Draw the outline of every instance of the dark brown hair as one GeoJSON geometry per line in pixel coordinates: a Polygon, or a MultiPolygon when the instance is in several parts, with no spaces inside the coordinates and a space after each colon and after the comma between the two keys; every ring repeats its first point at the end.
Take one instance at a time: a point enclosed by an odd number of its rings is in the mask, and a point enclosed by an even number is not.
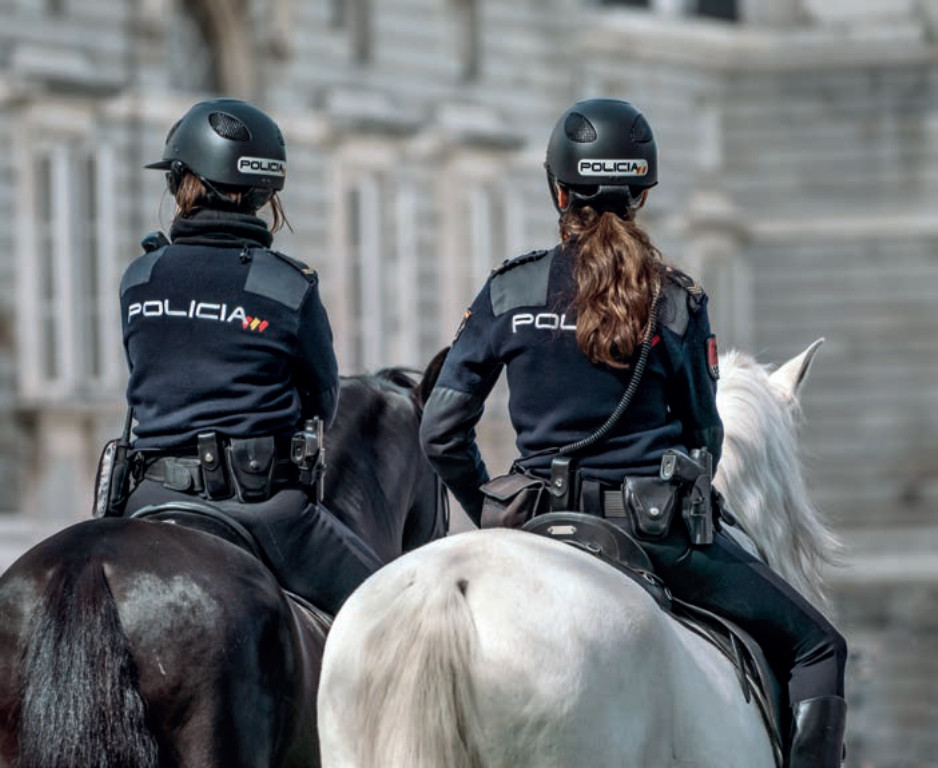
{"type": "MultiPolygon", "coordinates": [[[[206,188],[200,179],[194,174],[188,172],[183,175],[175,194],[176,206],[176,215],[184,218],[189,216],[198,209],[211,207],[206,188]]],[[[267,204],[271,209],[271,219],[270,232],[277,232],[285,226],[290,226],[278,195],[275,191],[267,204]]],[[[218,191],[227,196],[237,207],[242,204],[242,193],[235,191],[218,191]]],[[[256,210],[246,210],[244,212],[254,214],[256,210]]]]}
{"type": "Polygon", "coordinates": [[[661,255],[648,236],[634,221],[634,209],[625,218],[611,212],[598,213],[588,205],[569,208],[561,218],[560,228],[567,247],[575,248],[574,276],[577,284],[577,293],[574,304],[577,313],[576,332],[578,347],[590,361],[620,368],[626,366],[629,358],[642,340],[648,324],[652,301],[661,281],[661,255]]]}

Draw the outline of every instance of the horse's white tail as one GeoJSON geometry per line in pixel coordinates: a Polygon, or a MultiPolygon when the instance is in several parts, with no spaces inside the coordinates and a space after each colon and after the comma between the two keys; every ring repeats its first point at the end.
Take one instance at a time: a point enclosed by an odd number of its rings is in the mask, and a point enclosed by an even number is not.
{"type": "Polygon", "coordinates": [[[481,727],[472,675],[472,663],[477,641],[476,629],[466,597],[467,581],[461,580],[425,587],[418,576],[386,605],[362,638],[362,658],[367,660],[367,670],[355,679],[351,711],[342,712],[344,730],[355,734],[358,753],[354,764],[360,768],[483,768],[480,744],[481,727]]]}

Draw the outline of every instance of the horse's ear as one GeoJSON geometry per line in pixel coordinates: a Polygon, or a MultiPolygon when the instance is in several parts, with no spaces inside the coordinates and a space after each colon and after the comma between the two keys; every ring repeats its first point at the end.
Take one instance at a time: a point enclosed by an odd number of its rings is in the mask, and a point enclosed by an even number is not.
{"type": "Polygon", "coordinates": [[[773,386],[791,402],[796,402],[799,397],[801,386],[806,378],[814,356],[825,340],[823,336],[815,341],[803,352],[782,365],[769,377],[773,386]]]}
{"type": "Polygon", "coordinates": [[[416,403],[421,410],[426,403],[435,384],[439,376],[449,350],[449,345],[438,352],[431,360],[427,366],[417,386],[413,391],[413,396],[416,403]]]}

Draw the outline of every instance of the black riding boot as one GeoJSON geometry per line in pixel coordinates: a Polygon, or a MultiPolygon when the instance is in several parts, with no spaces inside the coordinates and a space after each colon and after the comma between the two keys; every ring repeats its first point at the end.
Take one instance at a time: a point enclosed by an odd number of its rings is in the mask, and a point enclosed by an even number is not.
{"type": "Polygon", "coordinates": [[[792,735],[789,761],[786,768],[840,768],[843,756],[843,743],[847,706],[845,700],[838,696],[831,695],[813,698],[795,703],[793,709],[792,735]]]}

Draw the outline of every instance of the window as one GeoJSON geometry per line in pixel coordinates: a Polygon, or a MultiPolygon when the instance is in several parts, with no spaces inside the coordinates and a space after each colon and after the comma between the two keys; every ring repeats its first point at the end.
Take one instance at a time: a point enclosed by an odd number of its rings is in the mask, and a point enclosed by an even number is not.
{"type": "Polygon", "coordinates": [[[465,278],[473,296],[479,289],[490,271],[507,257],[515,255],[506,252],[504,208],[502,197],[494,182],[478,182],[469,186],[466,202],[466,223],[468,235],[466,239],[468,252],[465,261],[465,278]]]}
{"type": "Polygon", "coordinates": [[[696,0],[696,15],[727,21],[734,21],[739,19],[737,0],[696,0]]]}
{"type": "Polygon", "coordinates": [[[384,210],[380,176],[375,173],[362,175],[347,187],[345,195],[346,219],[345,241],[347,245],[346,258],[346,291],[345,302],[347,309],[345,320],[346,347],[348,363],[355,372],[363,372],[383,364],[384,335],[394,332],[394,317],[388,317],[388,292],[392,289],[394,265],[383,235],[384,210]]]}
{"type": "Polygon", "coordinates": [[[480,74],[481,51],[481,20],[479,0],[453,0],[455,7],[455,20],[456,43],[455,48],[459,60],[460,76],[464,81],[471,81],[477,79],[480,74]]]}
{"type": "Polygon", "coordinates": [[[216,40],[212,34],[209,19],[200,3],[175,2],[172,17],[166,27],[168,31],[169,80],[171,87],[178,90],[200,93],[217,93],[222,91],[220,77],[221,63],[216,40]]]}
{"type": "Polygon", "coordinates": [[[622,6],[629,7],[646,8],[650,7],[650,0],[599,0],[599,4],[605,6],[622,6]]]}
{"type": "Polygon", "coordinates": [[[373,54],[372,24],[373,0],[345,0],[347,7],[341,11],[343,24],[349,31],[354,59],[361,64],[371,62],[373,54]]]}
{"type": "Polygon", "coordinates": [[[331,0],[330,4],[329,17],[330,25],[336,29],[341,29],[346,27],[348,23],[348,19],[347,4],[350,0],[331,0]]]}
{"type": "Polygon", "coordinates": [[[417,214],[417,195],[413,186],[398,177],[391,186],[386,170],[353,169],[344,183],[341,239],[344,267],[335,323],[340,365],[358,373],[394,364],[420,365],[419,308],[424,289],[419,273],[417,214]]]}
{"type": "Polygon", "coordinates": [[[19,312],[21,322],[21,387],[26,397],[67,398],[83,393],[117,388],[122,378],[119,331],[120,321],[116,313],[118,276],[112,238],[114,225],[109,216],[115,201],[106,199],[114,184],[111,151],[77,139],[45,143],[32,149],[30,163],[31,181],[25,204],[27,216],[21,224],[23,236],[19,268],[22,279],[19,312]]]}
{"type": "Polygon", "coordinates": [[[734,21],[739,19],[738,0],[596,0],[602,6],[608,6],[642,8],[650,9],[659,16],[697,16],[729,21],[734,21]]]}

